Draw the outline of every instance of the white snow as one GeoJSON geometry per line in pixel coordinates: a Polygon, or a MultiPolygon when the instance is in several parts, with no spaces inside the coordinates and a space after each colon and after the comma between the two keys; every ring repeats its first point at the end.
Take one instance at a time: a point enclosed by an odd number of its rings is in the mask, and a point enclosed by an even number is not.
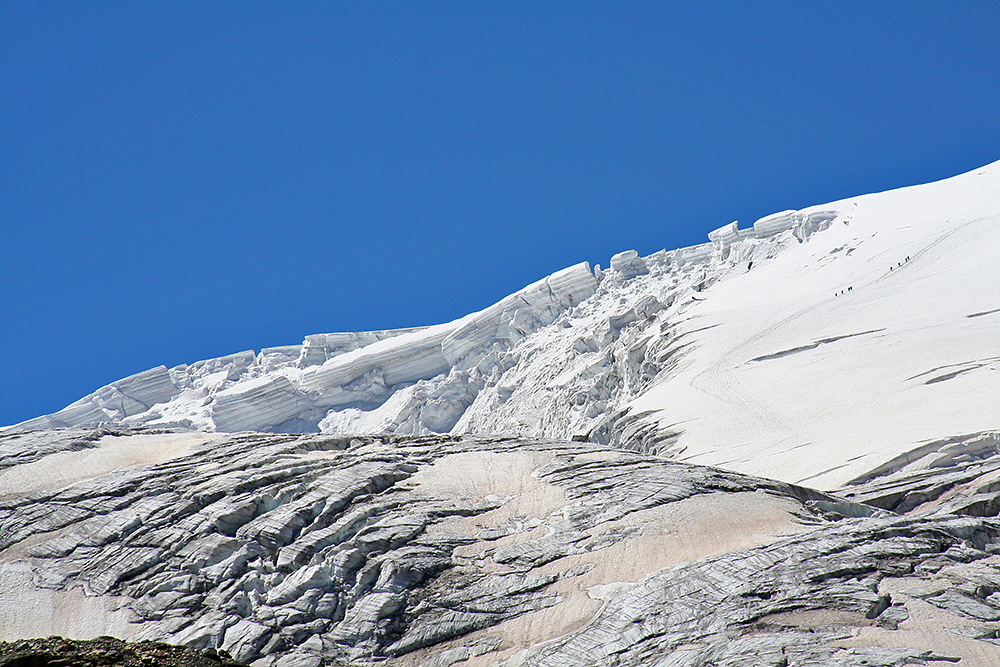
{"type": "Polygon", "coordinates": [[[821,208],[841,210],[843,218],[824,231],[741,274],[719,281],[685,312],[690,340],[698,348],[683,369],[663,379],[628,406],[633,412],[654,411],[646,420],[661,426],[680,424],[684,432],[675,447],[683,459],[825,487],[839,485],[922,442],[996,428],[1000,417],[1000,313],[978,315],[1000,307],[1000,162],[975,172],[937,183],[837,202],[821,208]]]}
{"type": "Polygon", "coordinates": [[[741,230],[735,221],[710,232],[708,243],[640,257],[634,249],[616,254],[605,271],[581,263],[551,275],[483,310],[450,323],[399,330],[309,335],[301,344],[240,353],[167,370],[161,366],[109,385],[54,414],[15,426],[22,429],[119,421],[210,430],[283,430],[509,433],[556,437],[573,435],[825,488],[835,487],[931,441],[997,429],[1000,418],[1000,251],[1000,162],[945,181],[770,215],[741,230]]]}

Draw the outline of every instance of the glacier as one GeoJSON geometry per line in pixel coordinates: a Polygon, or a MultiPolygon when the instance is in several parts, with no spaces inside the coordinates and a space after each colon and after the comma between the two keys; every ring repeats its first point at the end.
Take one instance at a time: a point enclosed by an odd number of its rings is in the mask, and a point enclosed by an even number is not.
{"type": "Polygon", "coordinates": [[[7,428],[19,430],[112,424],[217,431],[432,434],[508,434],[592,441],[832,489],[933,440],[996,428],[1000,385],[995,379],[1000,357],[994,342],[1000,303],[992,287],[1000,283],[996,251],[1000,233],[1000,162],[944,181],[772,214],[741,230],[735,221],[710,232],[706,244],[640,256],[633,250],[615,254],[606,270],[581,263],[550,275],[480,311],[448,323],[398,330],[308,335],[301,344],[244,352],[168,369],[162,366],[113,382],[57,412],[7,428]]]}
{"type": "Polygon", "coordinates": [[[609,665],[781,665],[897,666],[949,662],[984,667],[1000,662],[997,623],[1000,619],[1000,456],[997,433],[954,440],[892,472],[884,470],[834,493],[591,443],[517,437],[216,433],[119,427],[8,432],[0,440],[0,641],[44,634],[88,638],[111,633],[132,640],[167,641],[206,651],[225,651],[255,667],[345,667],[349,665],[501,667],[605,667],[609,665]]]}
{"type": "Polygon", "coordinates": [[[4,641],[42,634],[85,638],[111,634],[229,653],[254,667],[344,667],[348,665],[502,667],[825,665],[999,664],[1000,625],[1000,291],[1000,162],[943,181],[771,214],[744,228],[734,221],[710,231],[705,244],[641,255],[635,249],[615,253],[605,269],[585,262],[560,270],[481,310],[451,322],[395,330],[309,334],[301,344],[250,350],[170,368],[158,366],[104,386],[57,412],[0,429],[0,662],[8,660],[4,641]]]}

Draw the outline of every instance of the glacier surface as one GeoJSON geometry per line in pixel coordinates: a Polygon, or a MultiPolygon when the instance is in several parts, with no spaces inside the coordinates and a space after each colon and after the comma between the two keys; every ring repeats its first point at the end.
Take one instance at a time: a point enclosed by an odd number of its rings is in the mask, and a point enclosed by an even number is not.
{"type": "Polygon", "coordinates": [[[996,287],[1000,282],[1000,162],[949,180],[769,215],[743,230],[735,221],[708,233],[708,244],[639,256],[634,250],[616,253],[605,270],[582,263],[555,273],[482,310],[449,323],[400,330],[307,335],[301,344],[249,351],[168,369],[161,366],[112,383],[55,413],[9,427],[16,430],[113,424],[218,431],[432,434],[504,434],[585,440],[832,489],[938,439],[997,427],[1000,303],[996,287]]]}
{"type": "Polygon", "coordinates": [[[246,351],[167,369],[162,365],[112,383],[54,413],[0,430],[0,640],[42,634],[90,637],[110,633],[227,651],[256,667],[343,667],[360,664],[484,667],[825,665],[1000,664],[1000,431],[998,427],[1000,162],[946,181],[770,215],[743,229],[734,221],[711,231],[705,244],[642,256],[633,249],[614,254],[606,268],[573,265],[455,322],[396,330],[310,334],[300,344],[246,351]]]}

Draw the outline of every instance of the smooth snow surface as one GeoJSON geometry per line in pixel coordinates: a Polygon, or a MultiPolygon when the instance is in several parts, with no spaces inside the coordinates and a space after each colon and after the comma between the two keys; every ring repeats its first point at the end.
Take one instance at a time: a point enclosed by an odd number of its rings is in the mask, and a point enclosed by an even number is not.
{"type": "Polygon", "coordinates": [[[1000,163],[947,181],[825,205],[842,213],[830,228],[731,278],[717,282],[685,311],[687,338],[695,349],[682,369],[664,377],[627,407],[634,413],[652,412],[643,421],[682,431],[674,450],[685,460],[832,488],[921,443],[998,427],[1000,411],[1000,163]]]}
{"type": "Polygon", "coordinates": [[[634,250],[616,254],[605,271],[581,263],[539,281],[489,307],[451,323],[394,331],[310,335],[302,344],[241,353],[169,369],[159,367],[109,385],[57,413],[19,424],[19,430],[110,422],[224,431],[255,430],[295,432],[500,433],[565,438],[573,436],[823,488],[835,488],[917,448],[958,436],[996,429],[1000,420],[1000,162],[948,180],[767,216],[745,230],[732,222],[711,232],[703,245],[639,257],[634,250]]]}

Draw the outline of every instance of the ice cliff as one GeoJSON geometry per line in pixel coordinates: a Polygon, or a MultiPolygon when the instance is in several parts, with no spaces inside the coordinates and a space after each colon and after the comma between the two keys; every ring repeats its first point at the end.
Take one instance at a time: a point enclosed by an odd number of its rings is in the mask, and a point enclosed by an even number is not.
{"type": "Polygon", "coordinates": [[[770,215],[741,230],[735,221],[710,232],[706,244],[640,256],[633,250],[614,255],[605,269],[582,263],[559,271],[482,310],[450,323],[401,330],[309,335],[301,344],[246,352],[172,368],[158,367],[110,384],[57,412],[12,427],[17,430],[110,424],[222,431],[431,434],[508,434],[582,439],[833,488],[920,446],[923,441],[997,427],[1000,356],[995,344],[1000,302],[993,288],[1000,283],[996,249],[1000,244],[1000,162],[945,181],[770,215]]]}

